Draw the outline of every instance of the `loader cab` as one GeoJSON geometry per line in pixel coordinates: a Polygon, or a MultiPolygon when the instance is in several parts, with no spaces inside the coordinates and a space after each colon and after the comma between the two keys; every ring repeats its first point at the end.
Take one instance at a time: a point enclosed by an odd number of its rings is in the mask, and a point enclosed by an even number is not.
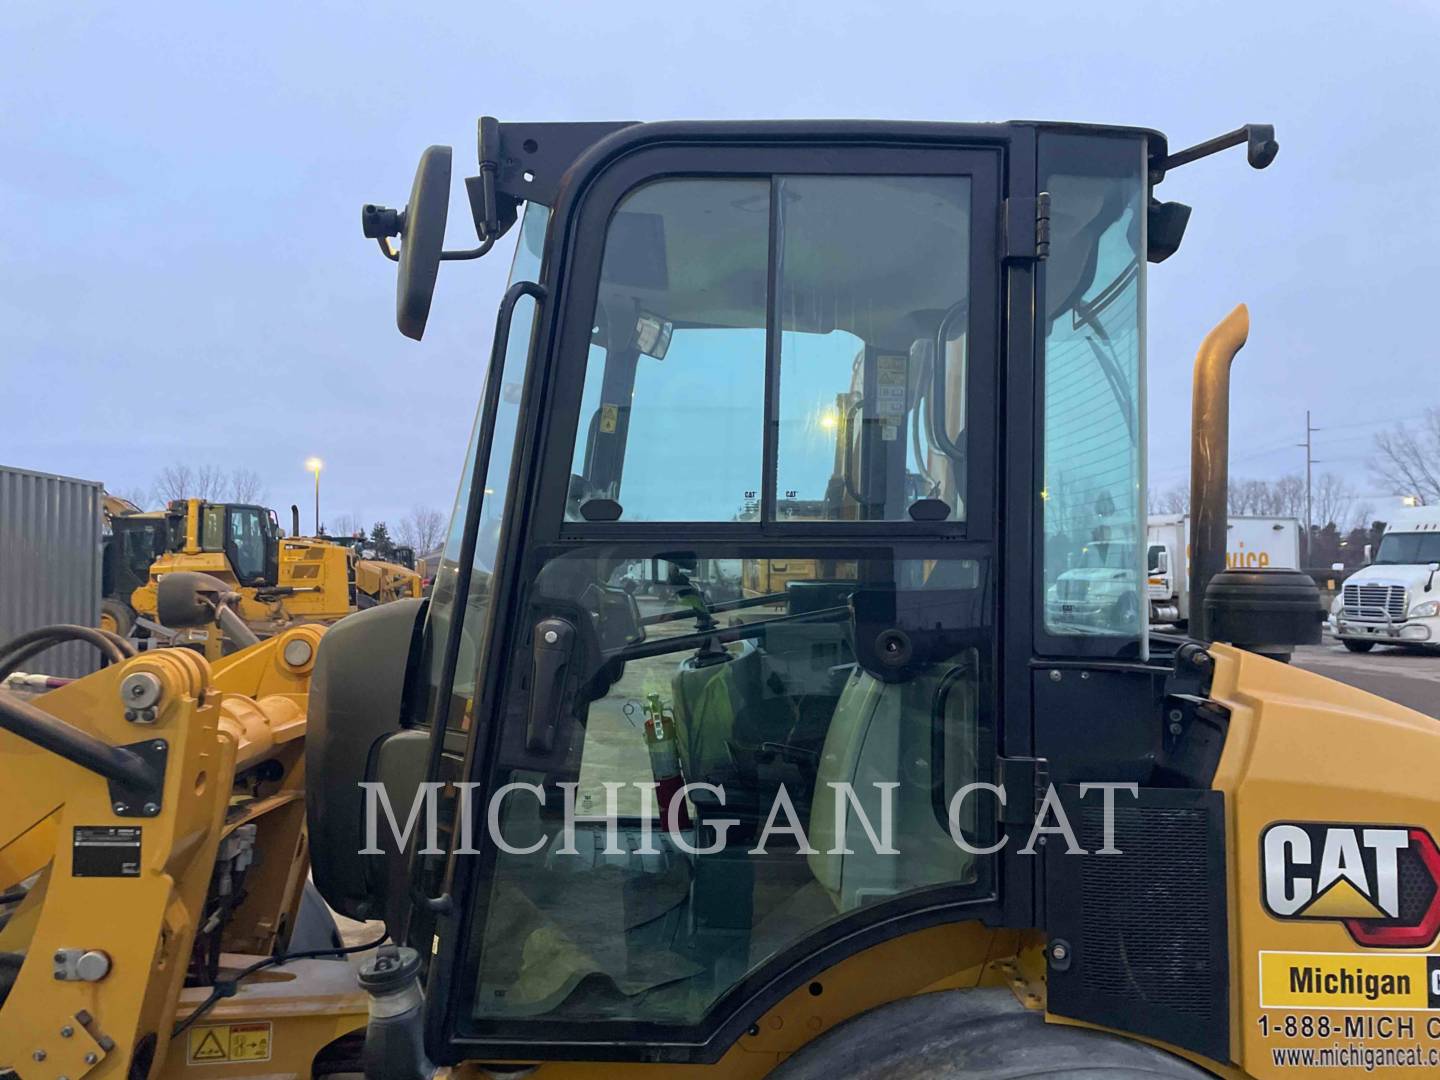
{"type": "Polygon", "coordinates": [[[275,586],[278,580],[280,527],[274,511],[269,508],[246,504],[220,504],[198,499],[172,501],[167,508],[167,531],[170,550],[178,552],[217,552],[223,554],[239,585],[246,587],[275,586]]]}
{"type": "Polygon", "coordinates": [[[126,598],[149,581],[151,564],[168,550],[167,520],[164,514],[150,513],[115,516],[110,523],[110,533],[105,538],[102,565],[102,596],[126,598]]]}
{"type": "MultiPolygon", "coordinates": [[[[775,1002],[823,968],[880,941],[943,922],[1038,926],[1045,860],[1018,853],[1030,824],[976,791],[993,783],[1037,783],[1037,759],[1049,758],[1057,782],[1152,775],[1161,728],[1127,720],[1158,709],[1143,603],[1115,603],[1081,616],[1046,599],[1095,550],[1123,593],[1144,597],[1144,320],[1147,262],[1170,254],[1179,234],[1148,242],[1164,136],[1140,129],[1040,124],[739,123],[497,126],[488,120],[497,198],[519,221],[511,279],[444,552],[397,704],[403,727],[370,762],[390,754],[395,776],[469,782],[475,788],[441,813],[450,838],[439,855],[416,854],[398,928],[426,959],[427,1047],[440,1061],[562,1058],[714,1062],[775,1002]]],[[[361,876],[317,849],[316,882],[361,876]]],[[[331,752],[312,715],[315,762],[331,752]]]]}

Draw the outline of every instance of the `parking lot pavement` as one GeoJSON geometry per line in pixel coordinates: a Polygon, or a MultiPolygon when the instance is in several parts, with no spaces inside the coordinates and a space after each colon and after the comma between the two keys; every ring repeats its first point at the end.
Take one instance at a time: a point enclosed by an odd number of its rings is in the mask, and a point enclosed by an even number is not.
{"type": "Polygon", "coordinates": [[[1404,648],[1378,645],[1368,654],[1350,653],[1336,640],[1327,636],[1323,645],[1298,647],[1292,660],[1296,665],[1386,698],[1436,718],[1440,718],[1440,650],[1421,651],[1404,648]]]}

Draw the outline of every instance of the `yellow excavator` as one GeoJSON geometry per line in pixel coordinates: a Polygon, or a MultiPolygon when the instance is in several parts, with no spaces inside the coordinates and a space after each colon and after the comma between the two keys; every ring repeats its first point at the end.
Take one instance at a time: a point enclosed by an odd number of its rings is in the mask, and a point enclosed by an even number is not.
{"type": "MultiPolygon", "coordinates": [[[[1175,255],[1191,211],[1158,191],[1182,165],[1238,145],[1258,169],[1276,156],[1273,131],[1254,124],[1179,152],[1153,129],[1051,123],[745,122],[510,124],[483,118],[470,194],[479,247],[443,248],[451,150],[428,149],[404,211],[366,206],[363,229],[398,264],[398,328],[420,338],[441,261],[479,258],[521,222],[448,545],[431,596],[359,611],[289,652],[302,626],[213,664],[199,656],[132,656],[21,707],[0,696],[2,813],[0,1066],[25,1078],[286,1076],[620,1078],[1282,1077],[1313,1068],[1400,1077],[1440,1066],[1440,730],[1433,719],[1285,663],[1294,646],[1318,641],[1322,615],[1315,583],[1291,570],[1225,570],[1229,367],[1249,333],[1243,306],[1208,335],[1196,358],[1192,456],[1194,614],[1185,637],[1151,631],[1139,605],[1096,604],[1059,582],[1087,544],[1133,545],[1137,558],[1106,590],[1144,589],[1145,312],[1150,266],[1175,255]],[[331,909],[388,935],[355,966],[271,929],[301,918],[239,919],[226,823],[298,791],[292,662],[308,668],[304,752],[305,842],[256,847],[256,865],[293,879],[307,850],[314,884],[331,909]],[[700,582],[744,579],[753,586],[713,606],[700,582]]],[[[159,583],[168,624],[234,623],[228,586],[171,574],[159,583]]]]}
{"type": "Polygon", "coordinates": [[[263,636],[303,622],[331,623],[355,610],[421,594],[420,576],[411,569],[388,561],[361,557],[347,545],[299,535],[298,512],[293,509],[291,535],[282,535],[274,511],[257,505],[216,503],[194,498],[172,501],[163,512],[115,513],[108,518],[101,628],[126,635],[140,619],[155,621],[158,583],[164,575],[180,570],[210,574],[229,583],[240,596],[239,611],[250,627],[263,636]]]}

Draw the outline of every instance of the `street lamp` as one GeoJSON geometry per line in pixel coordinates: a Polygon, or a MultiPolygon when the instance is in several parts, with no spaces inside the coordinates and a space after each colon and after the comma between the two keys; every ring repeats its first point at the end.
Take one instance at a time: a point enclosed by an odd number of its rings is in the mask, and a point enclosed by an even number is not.
{"type": "Polygon", "coordinates": [[[306,470],[314,472],[315,478],[315,491],[314,502],[315,524],[315,536],[320,536],[319,494],[320,474],[323,467],[323,461],[317,457],[311,456],[305,463],[306,470]]]}

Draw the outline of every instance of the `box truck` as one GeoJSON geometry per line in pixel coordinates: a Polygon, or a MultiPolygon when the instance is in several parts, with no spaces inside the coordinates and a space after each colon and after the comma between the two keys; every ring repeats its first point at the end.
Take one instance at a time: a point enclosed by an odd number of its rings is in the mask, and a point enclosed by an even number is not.
{"type": "MultiPolygon", "coordinates": [[[[1152,515],[1147,526],[1147,590],[1151,623],[1184,625],[1189,621],[1192,599],[1189,592],[1190,515],[1152,515]]],[[[1300,523],[1292,517],[1230,516],[1228,523],[1226,559],[1228,568],[1298,568],[1300,564],[1299,541],[1300,523]]]]}

